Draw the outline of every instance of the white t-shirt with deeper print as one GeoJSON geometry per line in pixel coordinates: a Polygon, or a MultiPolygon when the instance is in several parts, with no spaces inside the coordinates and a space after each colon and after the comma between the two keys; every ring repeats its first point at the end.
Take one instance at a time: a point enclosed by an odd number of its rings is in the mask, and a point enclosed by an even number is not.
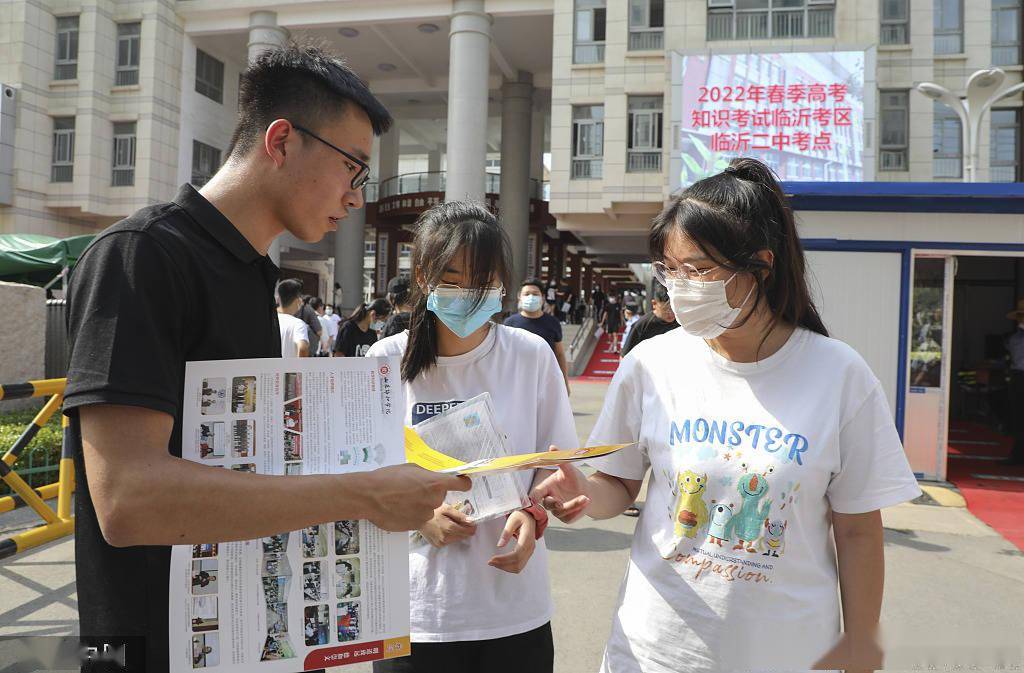
{"type": "MultiPolygon", "coordinates": [[[[552,612],[546,548],[541,538],[525,570],[513,575],[486,565],[490,558],[500,552],[495,546],[506,521],[502,517],[479,523],[473,537],[438,549],[425,542],[410,542],[411,636],[414,642],[447,642],[491,639],[521,634],[541,626],[551,620],[552,612]]],[[[438,358],[437,365],[404,386],[409,408],[405,423],[416,424],[458,403],[489,391],[496,411],[498,427],[507,434],[514,451],[528,453],[547,450],[551,444],[569,448],[578,444],[565,384],[551,348],[542,338],[524,330],[492,324],[485,341],[471,352],[458,356],[438,358]]],[[[407,331],[375,343],[366,356],[403,355],[408,342],[407,331]]],[[[517,473],[527,491],[535,473],[526,471],[517,473]]],[[[513,541],[499,553],[512,552],[513,541]]]]}
{"type": "MultiPolygon", "coordinates": [[[[278,317],[281,337],[282,357],[298,357],[298,344],[302,341],[308,342],[308,327],[304,321],[291,315],[279,313],[278,317]]],[[[316,344],[310,345],[311,350],[316,344]]]]}
{"type": "Polygon", "coordinates": [[[835,643],[841,627],[835,547],[830,534],[830,512],[865,513],[916,498],[921,493],[903,451],[881,385],[860,356],[843,343],[800,328],[777,353],[757,363],[733,363],[713,352],[704,341],[678,329],[642,342],[624,358],[612,382],[589,445],[638,442],[638,446],[592,462],[593,467],[619,477],[639,480],[652,468],[647,500],[636,528],[627,573],[602,666],[603,673],[655,673],[742,670],[806,670],[835,643]]]}

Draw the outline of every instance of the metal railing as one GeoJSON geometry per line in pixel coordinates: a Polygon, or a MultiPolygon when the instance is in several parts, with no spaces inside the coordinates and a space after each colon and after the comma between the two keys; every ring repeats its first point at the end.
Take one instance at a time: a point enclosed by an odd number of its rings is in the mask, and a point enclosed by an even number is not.
{"type": "Polygon", "coordinates": [[[963,35],[962,31],[958,31],[942,32],[936,31],[934,35],[934,53],[938,55],[953,55],[963,53],[963,35]]]}
{"type": "Polygon", "coordinates": [[[599,158],[597,159],[573,159],[571,166],[571,178],[576,179],[586,179],[590,178],[595,179],[599,179],[603,177],[603,160],[599,158]]]}
{"type": "Polygon", "coordinates": [[[126,86],[137,85],[139,81],[139,70],[137,66],[127,68],[123,68],[119,67],[116,71],[115,86],[126,86]]]}
{"type": "Polygon", "coordinates": [[[990,167],[990,182],[1015,182],[1017,178],[1017,167],[1014,165],[1008,165],[998,166],[994,165],[990,167]]]}
{"type": "Polygon", "coordinates": [[[664,39],[664,33],[663,29],[656,29],[654,30],[630,30],[629,37],[628,50],[634,51],[651,50],[659,50],[663,49],[664,39]]]}
{"type": "Polygon", "coordinates": [[[933,156],[933,177],[938,178],[957,178],[962,177],[962,158],[958,156],[945,157],[939,156],[933,156]]]}
{"type": "Polygon", "coordinates": [[[74,165],[72,164],[53,164],[51,167],[51,182],[57,183],[64,182],[72,182],[74,165]]]}
{"type": "Polygon", "coordinates": [[[1012,44],[1006,45],[992,44],[992,64],[998,66],[1019,65],[1022,61],[1020,44],[1012,44]]]}
{"type": "Polygon", "coordinates": [[[907,169],[907,150],[881,150],[880,155],[880,170],[887,171],[901,171],[907,169]]]}
{"type": "Polygon", "coordinates": [[[882,24],[880,34],[880,43],[883,45],[897,45],[908,44],[907,23],[895,23],[893,24],[882,24]]]}
{"type": "Polygon", "coordinates": [[[627,154],[627,172],[661,172],[662,154],[661,150],[646,151],[634,150],[630,150],[627,154]]]}
{"type": "Polygon", "coordinates": [[[36,434],[61,407],[67,379],[48,379],[21,383],[0,385],[0,400],[45,397],[49,399],[33,420],[0,461],[0,479],[16,494],[0,498],[0,512],[6,512],[25,505],[30,507],[43,519],[44,524],[0,540],[0,559],[74,533],[74,518],[71,513],[71,496],[74,490],[74,475],[72,429],[66,416],[62,418],[63,437],[57,482],[34,489],[19,475],[14,466],[36,434]],[[44,500],[57,497],[57,508],[54,512],[44,500]]]}
{"type": "Polygon", "coordinates": [[[835,10],[831,7],[817,8],[779,9],[754,11],[744,10],[731,10],[709,11],[707,15],[707,40],[738,40],[780,38],[832,37],[834,33],[835,10]]]}
{"type": "Polygon", "coordinates": [[[566,359],[571,362],[575,362],[576,358],[580,351],[580,348],[586,343],[588,336],[592,334],[596,326],[595,317],[588,315],[583,321],[580,327],[569,346],[566,356],[566,359]]]}
{"type": "MultiPolygon", "coordinates": [[[[403,174],[385,180],[379,184],[375,182],[368,183],[364,188],[364,200],[369,203],[385,198],[400,196],[425,192],[443,192],[446,188],[446,172],[442,171],[403,174]]],[[[530,198],[542,200],[548,200],[550,192],[550,182],[531,179],[529,191],[530,198]]],[[[500,194],[501,177],[500,173],[487,173],[485,177],[485,193],[492,194],[500,194]]]]}

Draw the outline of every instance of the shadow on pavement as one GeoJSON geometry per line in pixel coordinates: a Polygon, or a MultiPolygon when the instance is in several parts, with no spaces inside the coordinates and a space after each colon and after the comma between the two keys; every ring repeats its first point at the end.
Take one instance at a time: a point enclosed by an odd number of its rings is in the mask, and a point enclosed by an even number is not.
{"type": "Polygon", "coordinates": [[[578,552],[600,552],[627,549],[632,545],[633,535],[596,528],[553,528],[548,528],[544,536],[548,549],[555,551],[578,552]]]}
{"type": "Polygon", "coordinates": [[[926,552],[945,552],[950,551],[950,547],[924,542],[917,538],[917,533],[913,531],[898,529],[886,528],[884,531],[884,540],[886,544],[892,544],[926,552]]]}

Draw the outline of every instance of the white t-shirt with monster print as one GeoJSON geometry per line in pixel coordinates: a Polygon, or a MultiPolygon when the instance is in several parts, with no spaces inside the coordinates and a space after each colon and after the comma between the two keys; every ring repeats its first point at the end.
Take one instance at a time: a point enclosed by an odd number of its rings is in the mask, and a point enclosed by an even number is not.
{"type": "Polygon", "coordinates": [[[612,383],[589,444],[638,443],[591,465],[614,476],[640,480],[652,469],[646,504],[638,522],[621,599],[601,670],[607,673],[807,669],[835,643],[841,627],[835,549],[830,532],[830,512],[864,513],[913,499],[921,493],[903,452],[881,385],[860,356],[844,343],[799,328],[778,352],[756,363],[733,363],[719,356],[702,340],[676,330],[643,342],[624,359],[612,383]]]}

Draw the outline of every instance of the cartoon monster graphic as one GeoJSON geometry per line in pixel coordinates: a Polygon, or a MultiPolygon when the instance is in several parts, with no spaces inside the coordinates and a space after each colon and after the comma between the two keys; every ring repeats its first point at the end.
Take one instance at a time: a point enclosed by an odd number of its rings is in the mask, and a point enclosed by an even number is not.
{"type": "Polygon", "coordinates": [[[746,473],[740,477],[737,487],[742,500],[740,511],[730,520],[726,529],[727,537],[731,538],[734,534],[738,539],[738,544],[734,546],[732,550],[741,550],[745,549],[750,553],[757,553],[754,543],[759,536],[763,521],[767,518],[772,500],[766,500],[761,503],[768,490],[767,474],[774,470],[770,468],[764,474],[746,473]]]}
{"type": "Polygon", "coordinates": [[[785,531],[788,525],[788,520],[783,521],[777,520],[771,522],[767,517],[764,521],[765,532],[761,542],[761,547],[765,552],[761,555],[779,558],[780,553],[784,553],[785,545],[785,531]]]}
{"type": "Polygon", "coordinates": [[[721,547],[724,542],[728,542],[730,539],[726,530],[730,521],[733,517],[733,509],[731,505],[721,503],[713,505],[711,513],[708,534],[709,541],[716,544],[721,547]]]}
{"type": "Polygon", "coordinates": [[[700,475],[688,470],[678,474],[674,491],[678,497],[677,503],[673,514],[675,538],[679,538],[683,536],[692,539],[696,537],[698,531],[708,523],[708,512],[707,507],[703,500],[703,494],[706,487],[707,475],[700,475]]]}

